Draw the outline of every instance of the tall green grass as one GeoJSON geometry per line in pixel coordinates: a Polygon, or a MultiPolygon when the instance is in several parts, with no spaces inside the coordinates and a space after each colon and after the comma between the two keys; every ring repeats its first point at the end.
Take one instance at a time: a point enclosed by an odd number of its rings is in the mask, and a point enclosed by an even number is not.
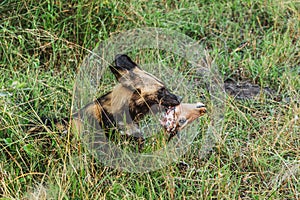
{"type": "MultiPolygon", "coordinates": [[[[300,113],[299,100],[300,83],[299,28],[299,3],[291,1],[204,1],[115,1],[87,0],[78,2],[57,0],[35,1],[21,1],[5,0],[0,2],[0,105],[0,198],[6,199],[194,199],[300,199],[299,171],[300,165],[300,126],[299,117],[300,113]],[[79,66],[83,59],[98,43],[126,30],[144,27],[160,27],[179,31],[199,41],[206,47],[219,69],[224,79],[231,78],[249,81],[262,87],[270,87],[282,100],[276,101],[263,95],[254,100],[238,101],[229,96],[226,100],[226,110],[223,129],[212,152],[206,158],[200,158],[201,137],[197,138],[189,151],[181,160],[189,165],[183,166],[179,163],[174,163],[158,171],[142,174],[132,174],[104,166],[85,149],[79,139],[50,130],[31,135],[26,132],[30,124],[42,124],[41,117],[60,118],[70,115],[74,80],[79,66]],[[239,51],[235,51],[244,41],[250,44],[239,51]]],[[[108,88],[113,81],[106,80],[108,88]]]]}

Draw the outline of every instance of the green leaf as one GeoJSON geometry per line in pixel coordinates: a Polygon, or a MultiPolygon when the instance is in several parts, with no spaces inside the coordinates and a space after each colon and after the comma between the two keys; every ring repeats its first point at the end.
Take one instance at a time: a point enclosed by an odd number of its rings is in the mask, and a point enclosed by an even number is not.
{"type": "Polygon", "coordinates": [[[24,151],[29,155],[32,156],[34,152],[33,151],[34,148],[32,144],[27,144],[23,146],[24,151]]]}

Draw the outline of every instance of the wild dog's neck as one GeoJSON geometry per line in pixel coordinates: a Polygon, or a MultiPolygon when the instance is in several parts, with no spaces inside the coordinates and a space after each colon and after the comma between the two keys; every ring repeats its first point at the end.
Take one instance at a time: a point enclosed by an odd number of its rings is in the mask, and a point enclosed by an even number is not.
{"type": "Polygon", "coordinates": [[[114,113],[119,113],[123,111],[125,109],[129,108],[130,97],[131,98],[133,94],[133,92],[132,91],[125,87],[124,87],[120,84],[118,84],[112,91],[109,95],[111,103],[109,104],[111,104],[109,112],[114,113]]]}
{"type": "Polygon", "coordinates": [[[126,113],[130,115],[130,117],[133,121],[137,121],[142,118],[145,114],[149,112],[150,107],[147,103],[145,99],[139,94],[125,87],[120,84],[118,84],[111,92],[104,96],[102,97],[106,99],[103,102],[103,99],[99,101],[102,107],[109,113],[114,114],[112,115],[124,114],[126,113]],[[108,99],[109,103],[107,101],[108,99]]]}

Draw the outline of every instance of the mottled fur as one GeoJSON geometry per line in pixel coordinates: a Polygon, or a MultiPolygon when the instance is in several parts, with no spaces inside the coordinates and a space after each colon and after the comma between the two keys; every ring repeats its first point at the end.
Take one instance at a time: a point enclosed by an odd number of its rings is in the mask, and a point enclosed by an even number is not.
{"type": "MultiPolygon", "coordinates": [[[[83,121],[87,121],[95,124],[100,128],[104,130],[117,129],[125,132],[126,135],[131,135],[135,137],[141,138],[143,137],[138,127],[138,121],[142,119],[155,106],[165,106],[163,107],[175,106],[180,103],[180,99],[175,95],[169,92],[169,90],[165,87],[164,83],[154,76],[144,71],[126,55],[116,55],[114,66],[110,67],[111,72],[114,74],[119,83],[112,91],[102,96],[85,106],[72,116],[71,125],[72,129],[81,132],[83,127],[83,121]]],[[[58,128],[66,130],[70,125],[66,123],[57,123],[58,128]]]]}

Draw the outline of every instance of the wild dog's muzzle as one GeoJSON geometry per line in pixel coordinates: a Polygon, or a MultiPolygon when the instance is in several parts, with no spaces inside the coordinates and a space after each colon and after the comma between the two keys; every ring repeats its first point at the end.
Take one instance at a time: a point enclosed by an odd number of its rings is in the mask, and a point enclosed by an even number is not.
{"type": "Polygon", "coordinates": [[[171,107],[179,105],[182,99],[181,97],[174,94],[165,89],[165,90],[159,92],[158,96],[160,100],[160,104],[168,108],[169,107],[171,107]]]}

